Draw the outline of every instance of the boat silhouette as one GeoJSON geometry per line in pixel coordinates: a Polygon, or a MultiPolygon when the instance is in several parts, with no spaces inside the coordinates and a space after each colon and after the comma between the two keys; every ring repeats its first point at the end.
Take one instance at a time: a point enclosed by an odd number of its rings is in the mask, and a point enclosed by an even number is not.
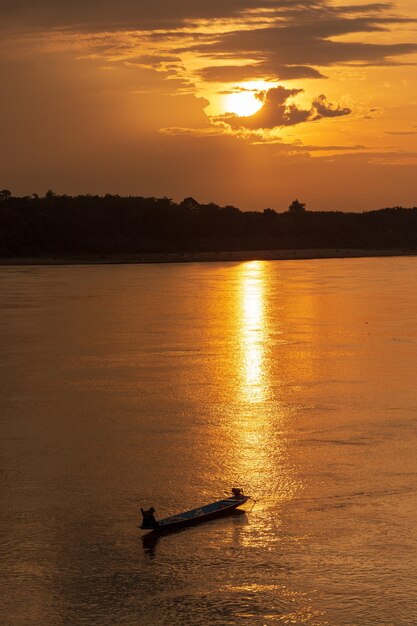
{"type": "Polygon", "coordinates": [[[244,495],[241,489],[233,488],[231,497],[223,499],[159,520],[155,520],[153,507],[146,511],[142,509],[143,520],[139,528],[143,530],[147,530],[159,533],[170,532],[170,531],[193,525],[216,518],[226,516],[232,513],[239,507],[246,503],[251,497],[244,495]]]}

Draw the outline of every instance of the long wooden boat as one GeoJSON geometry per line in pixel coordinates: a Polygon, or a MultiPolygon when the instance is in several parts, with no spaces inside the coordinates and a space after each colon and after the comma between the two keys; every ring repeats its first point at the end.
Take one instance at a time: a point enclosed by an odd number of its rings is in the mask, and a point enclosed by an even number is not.
{"type": "Polygon", "coordinates": [[[192,525],[215,518],[226,516],[245,503],[250,497],[242,494],[236,497],[235,496],[217,501],[188,511],[156,521],[152,522],[145,518],[139,528],[145,530],[149,530],[162,533],[192,525]]]}

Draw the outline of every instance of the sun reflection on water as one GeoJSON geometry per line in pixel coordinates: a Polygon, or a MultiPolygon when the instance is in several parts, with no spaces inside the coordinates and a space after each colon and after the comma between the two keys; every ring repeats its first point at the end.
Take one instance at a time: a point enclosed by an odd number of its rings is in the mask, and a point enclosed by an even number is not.
{"type": "MultiPolygon", "coordinates": [[[[272,519],[274,524],[279,524],[279,517],[276,512],[281,503],[292,500],[298,486],[288,454],[288,430],[290,422],[288,408],[281,396],[280,369],[276,367],[276,352],[270,342],[271,336],[279,334],[280,318],[279,308],[270,309],[269,303],[274,286],[269,282],[270,272],[267,262],[261,261],[251,261],[238,266],[237,296],[238,300],[237,313],[238,317],[237,332],[237,364],[238,383],[236,390],[236,412],[231,425],[236,445],[236,454],[234,458],[234,468],[238,480],[248,482],[244,485],[253,495],[261,497],[262,502],[258,504],[252,518],[260,515],[265,519],[272,519]],[[275,510],[271,516],[269,510],[275,510]]],[[[255,545],[267,545],[272,535],[265,521],[256,533],[245,533],[241,541],[255,545]]]]}
{"type": "Polygon", "coordinates": [[[237,388],[238,411],[235,423],[239,433],[239,438],[237,466],[240,474],[248,479],[251,489],[259,489],[267,477],[274,473],[272,447],[271,416],[268,410],[269,390],[267,338],[268,329],[267,308],[267,269],[263,261],[252,261],[242,264],[239,268],[237,296],[239,300],[238,311],[239,320],[238,327],[238,365],[239,384],[237,388]]]}
{"type": "Polygon", "coordinates": [[[266,334],[265,327],[265,286],[264,263],[259,261],[253,261],[242,265],[241,282],[241,312],[240,339],[242,354],[242,371],[243,377],[242,390],[244,399],[248,402],[259,403],[265,400],[266,396],[265,365],[264,367],[266,334]]]}

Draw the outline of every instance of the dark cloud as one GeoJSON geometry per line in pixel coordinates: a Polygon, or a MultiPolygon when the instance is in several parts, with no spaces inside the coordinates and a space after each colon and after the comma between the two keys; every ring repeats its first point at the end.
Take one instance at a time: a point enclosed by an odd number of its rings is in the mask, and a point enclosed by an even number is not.
{"type": "Polygon", "coordinates": [[[0,30],[9,28],[33,30],[51,27],[64,29],[68,32],[111,33],[115,36],[121,31],[143,31],[129,42],[95,41],[90,44],[95,53],[105,56],[106,52],[137,56],[137,50],[142,47],[144,61],[138,61],[155,67],[158,63],[166,63],[172,55],[174,62],[185,53],[194,53],[209,60],[200,73],[201,79],[211,82],[232,82],[256,79],[271,80],[283,80],[323,78],[322,68],[337,64],[384,65],[399,63],[392,58],[417,52],[417,42],[381,43],[350,41],[346,39],[351,34],[389,32],[394,26],[410,24],[415,20],[393,14],[393,4],[382,2],[335,6],[328,0],[209,0],[155,0],[148,2],[141,0],[65,0],[0,0],[0,30]],[[202,28],[199,20],[212,20],[212,29],[202,28]],[[223,20],[222,27],[216,30],[216,19],[223,20]],[[184,24],[188,26],[187,33],[180,29],[184,24]],[[162,59],[151,60],[154,55],[162,59]]]}
{"type": "Polygon", "coordinates": [[[244,117],[233,114],[227,114],[216,118],[216,121],[224,122],[234,129],[244,128],[249,129],[271,129],[276,127],[291,126],[304,122],[311,121],[315,121],[327,117],[336,117],[349,115],[352,111],[348,108],[344,108],[336,107],[329,103],[324,95],[319,96],[313,100],[312,105],[310,109],[304,109],[298,108],[296,104],[287,102],[293,97],[302,92],[302,89],[288,89],[281,86],[260,93],[256,96],[263,102],[262,108],[258,112],[251,116],[244,117]]]}
{"type": "Polygon", "coordinates": [[[394,135],[413,135],[417,134],[417,131],[385,131],[385,134],[394,135]]]}
{"type": "MultiPolygon", "coordinates": [[[[411,161],[415,163],[417,158],[417,152],[409,150],[393,150],[389,151],[385,150],[386,151],[367,151],[365,154],[352,152],[348,154],[341,155],[323,156],[323,160],[327,159],[340,160],[344,157],[349,157],[350,162],[359,162],[363,164],[364,162],[373,163],[388,163],[400,165],[405,161],[411,161]]],[[[415,164],[410,167],[414,167],[414,194],[415,192],[415,164]]]]}
{"type": "Polygon", "coordinates": [[[351,151],[364,151],[368,149],[365,145],[361,144],[349,145],[312,145],[302,144],[303,149],[309,152],[342,152],[347,153],[351,151]]]}
{"type": "Polygon", "coordinates": [[[280,19],[267,26],[250,29],[235,29],[221,34],[213,41],[199,41],[191,48],[198,54],[222,61],[221,65],[211,64],[201,70],[201,76],[208,81],[246,80],[262,77],[269,79],[282,80],[323,77],[317,68],[343,63],[363,65],[387,65],[400,64],[392,58],[417,52],[417,45],[416,41],[400,43],[366,43],[358,41],[340,41],[335,37],[368,33],[390,31],[394,25],[405,24],[413,24],[416,20],[389,15],[386,10],[393,7],[384,3],[378,3],[356,6],[332,7],[325,2],[320,2],[309,6],[296,2],[293,8],[282,12],[280,19]],[[233,63],[242,59],[252,59],[251,63],[243,66],[233,63]]]}
{"type": "MultiPolygon", "coordinates": [[[[234,17],[245,11],[259,9],[263,7],[279,9],[291,7],[294,0],[235,0],[175,0],[154,0],[150,1],[141,0],[63,0],[0,0],[0,24],[4,27],[44,28],[53,27],[74,27],[97,31],[104,29],[116,29],[121,27],[146,29],[167,28],[176,28],[186,21],[200,19],[223,18],[234,17]]],[[[303,6],[314,6],[316,0],[303,0],[303,6]]]]}
{"type": "Polygon", "coordinates": [[[166,55],[155,55],[142,55],[134,57],[129,57],[129,63],[136,63],[139,65],[144,65],[152,67],[159,66],[162,64],[173,63],[178,63],[182,61],[179,57],[166,55]]]}
{"type": "Polygon", "coordinates": [[[262,78],[264,80],[287,80],[307,78],[326,78],[317,70],[308,66],[273,66],[273,64],[266,62],[262,62],[257,64],[250,64],[242,66],[209,66],[200,71],[200,75],[203,80],[210,82],[223,82],[246,81],[262,78]]]}
{"type": "Polygon", "coordinates": [[[293,66],[283,66],[280,68],[275,68],[271,67],[270,71],[271,75],[276,69],[276,75],[279,80],[289,80],[307,78],[327,78],[321,73],[315,69],[307,66],[299,65],[300,66],[295,65],[293,66]]]}
{"type": "MultiPolygon", "coordinates": [[[[279,26],[249,31],[236,31],[220,36],[217,42],[198,45],[193,48],[195,52],[215,58],[234,60],[250,57],[266,65],[266,70],[278,76],[284,66],[290,74],[292,67],[329,66],[338,63],[360,62],[381,65],[389,61],[389,57],[409,54],[417,52],[417,43],[377,44],[356,42],[336,41],[329,39],[333,35],[375,31],[381,29],[363,21],[354,21],[340,18],[340,28],[332,28],[315,21],[307,25],[289,26],[279,26]]],[[[208,79],[212,78],[212,65],[203,70],[203,75],[208,79]]],[[[249,71],[258,72],[259,68],[256,63],[249,67],[249,71]]],[[[235,69],[244,72],[239,67],[235,69]]]]}
{"type": "Polygon", "coordinates": [[[327,102],[326,96],[320,95],[314,99],[312,105],[312,109],[316,111],[317,115],[317,119],[324,117],[337,117],[349,115],[352,111],[348,108],[340,108],[340,106],[335,107],[327,102]]]}
{"type": "Polygon", "coordinates": [[[388,9],[392,9],[392,2],[386,2],[382,3],[373,3],[357,5],[343,5],[343,12],[349,14],[359,14],[371,12],[376,12],[383,11],[388,9]]]}

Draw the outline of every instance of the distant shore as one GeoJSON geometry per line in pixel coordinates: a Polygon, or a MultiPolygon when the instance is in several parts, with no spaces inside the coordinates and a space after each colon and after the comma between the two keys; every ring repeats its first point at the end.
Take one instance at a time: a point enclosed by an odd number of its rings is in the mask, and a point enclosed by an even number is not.
{"type": "Polygon", "coordinates": [[[287,250],[257,250],[213,252],[181,252],[102,255],[82,255],[71,257],[34,257],[0,258],[0,266],[23,265],[76,265],[99,264],[141,264],[207,262],[233,262],[257,260],[291,260],[314,259],[406,256],[417,256],[417,249],[394,249],[376,250],[354,249],[291,249],[287,250]]]}

